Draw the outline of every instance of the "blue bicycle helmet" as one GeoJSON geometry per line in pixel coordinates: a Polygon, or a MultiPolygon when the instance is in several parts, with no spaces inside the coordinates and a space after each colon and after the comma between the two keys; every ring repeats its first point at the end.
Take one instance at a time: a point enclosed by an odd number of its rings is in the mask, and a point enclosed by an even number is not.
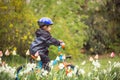
{"type": "Polygon", "coordinates": [[[53,22],[50,18],[44,17],[39,20],[38,21],[38,25],[41,27],[45,25],[52,25],[53,23],[53,22]]]}

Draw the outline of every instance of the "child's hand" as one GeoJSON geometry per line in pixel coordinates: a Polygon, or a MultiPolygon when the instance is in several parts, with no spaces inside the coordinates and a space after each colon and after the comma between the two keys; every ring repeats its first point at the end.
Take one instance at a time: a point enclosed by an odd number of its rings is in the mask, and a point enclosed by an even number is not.
{"type": "Polygon", "coordinates": [[[65,44],[66,43],[62,42],[60,44],[63,49],[65,48],[65,44]]]}
{"type": "Polygon", "coordinates": [[[65,42],[64,44],[63,40],[58,40],[60,41],[60,45],[64,50],[65,46],[65,42]]]}

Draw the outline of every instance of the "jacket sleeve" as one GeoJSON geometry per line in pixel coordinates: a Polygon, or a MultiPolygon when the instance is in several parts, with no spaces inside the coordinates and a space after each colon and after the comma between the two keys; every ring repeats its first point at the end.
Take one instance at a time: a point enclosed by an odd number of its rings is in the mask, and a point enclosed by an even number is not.
{"type": "Polygon", "coordinates": [[[47,41],[48,44],[58,46],[60,45],[60,41],[59,41],[52,37],[50,37],[47,41]]]}
{"type": "Polygon", "coordinates": [[[42,40],[46,42],[47,44],[52,45],[59,46],[60,45],[60,41],[59,41],[51,36],[52,35],[45,35],[41,36],[42,40]]]}

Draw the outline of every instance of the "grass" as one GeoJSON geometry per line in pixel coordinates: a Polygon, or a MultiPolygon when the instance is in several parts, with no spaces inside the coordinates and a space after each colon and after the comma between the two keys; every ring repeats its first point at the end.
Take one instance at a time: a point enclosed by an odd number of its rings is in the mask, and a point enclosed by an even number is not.
{"type": "MultiPolygon", "coordinates": [[[[102,80],[104,79],[103,78],[101,79],[100,79],[102,77],[105,77],[104,74],[105,75],[102,71],[102,70],[106,70],[110,67],[110,63],[109,63],[110,61],[112,65],[115,62],[120,62],[120,56],[115,56],[114,58],[110,58],[108,54],[106,55],[100,55],[98,60],[101,66],[98,70],[99,70],[99,73],[94,71],[93,70],[94,66],[93,66],[92,62],[89,61],[89,57],[90,57],[89,55],[85,55],[82,57],[78,59],[72,59],[66,60],[66,61],[79,66],[79,69],[84,69],[85,73],[84,75],[80,75],[78,78],[74,76],[75,77],[68,78],[63,70],[59,71],[55,71],[57,70],[57,66],[54,67],[54,70],[51,71],[51,75],[44,77],[37,76],[40,74],[36,75],[36,72],[33,72],[27,75],[27,74],[20,77],[20,80],[24,80],[27,76],[28,79],[26,80],[34,80],[32,79],[39,80],[72,80],[76,78],[78,80],[98,80],[96,79],[94,79],[92,78],[97,76],[101,77],[99,79],[101,80],[102,80]],[[87,77],[87,76],[89,72],[94,73],[92,74],[90,79],[87,79],[90,77],[87,77]],[[85,64],[83,65],[82,63],[84,62],[85,64]]],[[[10,55],[12,56],[2,57],[3,62],[4,61],[6,61],[6,63],[9,63],[7,64],[13,67],[17,67],[23,64],[26,64],[26,61],[27,59],[27,63],[29,58],[26,58],[28,59],[18,56],[17,54],[16,56],[10,55]]],[[[110,80],[115,79],[113,80],[118,80],[120,79],[119,74],[120,76],[120,72],[116,70],[120,70],[120,68],[113,68],[111,72],[107,73],[106,73],[106,77],[106,78],[104,78],[106,80],[108,80],[108,76],[109,78],[110,76],[109,74],[113,75],[110,80]],[[118,74],[114,79],[114,72],[118,73],[118,74]]],[[[12,77],[11,79],[8,77],[11,77],[7,74],[3,72],[1,72],[0,80],[8,80],[6,79],[12,80],[12,77]]],[[[92,57],[94,58],[94,54],[92,57]]]]}
{"type": "MultiPolygon", "coordinates": [[[[13,67],[15,66],[16,67],[26,63],[25,60],[26,62],[26,58],[21,57],[18,55],[12,56],[14,55],[9,55],[11,56],[6,56],[2,57],[3,62],[4,61],[9,65],[13,67]]],[[[27,58],[27,60],[28,60],[28,59],[27,58]]]]}
{"type": "MultiPolygon", "coordinates": [[[[101,65],[101,69],[104,69],[108,67],[108,65],[109,67],[108,62],[111,61],[111,63],[118,62],[119,61],[120,63],[120,56],[115,56],[114,58],[110,58],[108,53],[106,56],[106,54],[104,55],[100,55],[98,61],[99,59],[99,61],[101,65]]],[[[89,55],[85,55],[83,58],[72,61],[73,64],[74,62],[74,64],[79,66],[80,68],[84,69],[88,72],[90,70],[90,66],[93,66],[89,60],[90,57],[89,55]],[[85,65],[81,65],[83,61],[86,61],[86,64],[85,65]]],[[[94,56],[90,56],[92,57],[94,58],[95,55],[92,55],[94,56]]]]}

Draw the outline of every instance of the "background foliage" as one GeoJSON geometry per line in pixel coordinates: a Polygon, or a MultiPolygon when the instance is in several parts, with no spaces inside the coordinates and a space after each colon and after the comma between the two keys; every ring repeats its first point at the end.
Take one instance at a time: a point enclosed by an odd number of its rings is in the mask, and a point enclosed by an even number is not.
{"type": "MultiPolygon", "coordinates": [[[[120,23],[120,6],[119,8],[120,1],[118,0],[103,0],[105,1],[97,0],[68,0],[70,1],[64,0],[46,0],[48,1],[42,0],[0,0],[0,50],[6,51],[4,50],[9,49],[11,50],[16,49],[19,54],[24,56],[27,49],[29,49],[30,44],[33,40],[35,36],[34,31],[38,28],[37,23],[36,23],[38,19],[45,16],[49,17],[54,21],[54,25],[52,27],[52,31],[51,33],[55,38],[63,40],[66,44],[66,46],[65,53],[73,55],[73,57],[77,57],[81,56],[80,52],[81,48],[87,50],[87,53],[92,53],[99,54],[104,53],[110,51],[114,51],[118,53],[120,52],[119,45],[120,47],[120,31],[119,27],[120,23]]],[[[57,55],[57,48],[53,46],[51,47],[50,48],[50,55],[57,55]]]]}

